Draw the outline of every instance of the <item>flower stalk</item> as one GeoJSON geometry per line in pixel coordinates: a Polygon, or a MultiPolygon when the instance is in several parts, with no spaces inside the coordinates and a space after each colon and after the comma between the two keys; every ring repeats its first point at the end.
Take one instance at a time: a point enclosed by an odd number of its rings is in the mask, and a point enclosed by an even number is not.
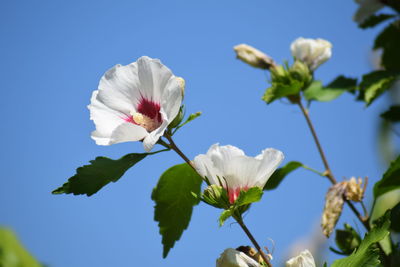
{"type": "Polygon", "coordinates": [[[270,262],[268,257],[261,248],[260,246],[251,233],[243,221],[242,217],[240,216],[233,216],[233,217],[238,223],[246,234],[257,250],[260,254],[262,258],[267,265],[268,267],[272,267],[272,265],[270,262]]]}
{"type": "MultiPolygon", "coordinates": [[[[337,184],[337,181],[334,176],[329,166],[329,164],[326,157],[318,137],[312,122],[311,121],[308,110],[304,107],[301,101],[301,98],[297,103],[303,114],[305,118],[312,135],[315,142],[321,158],[323,162],[325,169],[325,176],[329,179],[332,184],[337,184]]],[[[352,202],[346,199],[345,200],[345,201],[350,208],[363,225],[366,229],[368,231],[370,230],[370,226],[368,223],[368,217],[363,217],[359,211],[356,208],[352,202]]]]}

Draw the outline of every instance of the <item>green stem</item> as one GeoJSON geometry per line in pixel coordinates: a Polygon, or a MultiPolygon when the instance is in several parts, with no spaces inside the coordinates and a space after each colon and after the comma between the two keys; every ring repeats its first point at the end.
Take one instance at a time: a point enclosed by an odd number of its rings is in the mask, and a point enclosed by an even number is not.
{"type": "Polygon", "coordinates": [[[260,254],[264,261],[267,265],[268,267],[272,267],[272,265],[269,260],[267,255],[264,252],[247,227],[244,223],[242,217],[240,216],[234,216],[232,217],[236,220],[248,237],[260,254]]]}

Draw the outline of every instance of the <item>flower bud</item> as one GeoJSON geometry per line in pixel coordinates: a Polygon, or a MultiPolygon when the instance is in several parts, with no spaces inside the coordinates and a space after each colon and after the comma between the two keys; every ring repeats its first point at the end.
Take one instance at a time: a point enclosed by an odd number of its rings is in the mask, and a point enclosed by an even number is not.
{"type": "Polygon", "coordinates": [[[316,267],[314,259],[312,255],[309,250],[303,250],[298,256],[294,257],[287,261],[285,266],[288,267],[316,267]]]}
{"type": "Polygon", "coordinates": [[[250,65],[257,68],[266,69],[270,69],[272,65],[273,66],[276,65],[272,58],[255,48],[251,46],[245,44],[241,44],[234,47],[234,51],[236,52],[237,58],[250,65]]]}
{"type": "Polygon", "coordinates": [[[185,90],[185,80],[181,77],[176,77],[179,83],[181,90],[182,97],[184,96],[185,90]]]}
{"type": "Polygon", "coordinates": [[[216,263],[216,267],[260,267],[260,264],[253,259],[248,256],[244,253],[239,251],[232,248],[228,248],[223,252],[217,260],[216,263]]]}
{"type": "Polygon", "coordinates": [[[297,80],[300,81],[304,82],[304,84],[309,84],[312,80],[312,75],[307,65],[304,63],[298,60],[297,59],[291,67],[290,67],[289,71],[292,77],[297,80]]]}
{"type": "Polygon", "coordinates": [[[203,193],[202,196],[203,201],[212,206],[223,209],[228,209],[230,205],[228,197],[227,192],[223,187],[215,184],[212,184],[206,188],[203,193]]]}
{"type": "Polygon", "coordinates": [[[293,56],[298,60],[301,61],[307,65],[312,72],[320,65],[326,61],[331,57],[332,51],[331,53],[332,44],[328,41],[321,39],[308,39],[300,37],[293,42],[292,43],[290,48],[293,56]]]}

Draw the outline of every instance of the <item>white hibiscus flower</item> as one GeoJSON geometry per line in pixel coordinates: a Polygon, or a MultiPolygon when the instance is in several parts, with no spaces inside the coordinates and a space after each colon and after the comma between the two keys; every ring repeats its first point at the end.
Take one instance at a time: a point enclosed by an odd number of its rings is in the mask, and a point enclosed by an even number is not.
{"type": "Polygon", "coordinates": [[[332,53],[331,49],[333,45],[328,41],[321,39],[310,39],[301,37],[292,42],[290,49],[292,54],[296,59],[301,61],[307,65],[309,69],[313,71],[320,65],[326,61],[331,57],[332,53]]]}
{"type": "Polygon", "coordinates": [[[209,149],[207,154],[201,154],[195,157],[194,162],[194,166],[200,175],[207,178],[211,184],[215,184],[223,186],[228,192],[230,203],[234,203],[240,193],[241,189],[245,191],[252,187],[258,187],[263,188],[270,177],[284,158],[283,154],[281,151],[271,148],[263,150],[261,154],[255,157],[249,157],[240,149],[236,147],[228,145],[226,146],[219,146],[218,144],[214,144],[209,149]]]}
{"type": "Polygon", "coordinates": [[[244,253],[239,251],[232,248],[227,248],[221,255],[217,260],[216,263],[216,267],[260,267],[260,264],[253,259],[248,256],[244,253]]]}
{"type": "Polygon", "coordinates": [[[146,151],[150,151],[157,141],[164,133],[167,127],[178,114],[182,100],[182,83],[180,78],[174,76],[170,69],[165,66],[157,59],[153,59],[143,56],[135,62],[125,66],[117,65],[107,71],[101,79],[97,90],[94,91],[91,98],[91,103],[88,107],[90,111],[90,119],[94,121],[96,128],[91,135],[98,145],[109,145],[117,143],[142,140],[146,151]]]}
{"type": "Polygon", "coordinates": [[[286,262],[286,267],[316,267],[314,259],[312,255],[309,250],[304,250],[297,256],[292,258],[286,262]]]}

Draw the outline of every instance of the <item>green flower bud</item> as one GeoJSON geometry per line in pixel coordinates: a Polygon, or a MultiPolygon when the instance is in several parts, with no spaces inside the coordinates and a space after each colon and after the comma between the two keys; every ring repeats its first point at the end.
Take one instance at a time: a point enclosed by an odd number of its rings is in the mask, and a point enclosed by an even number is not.
{"type": "Polygon", "coordinates": [[[304,82],[305,85],[308,85],[312,80],[312,75],[307,65],[304,63],[300,61],[296,60],[292,66],[290,67],[289,72],[292,78],[299,81],[304,82]]]}
{"type": "Polygon", "coordinates": [[[228,195],[226,190],[222,187],[218,185],[214,184],[212,184],[205,189],[202,195],[202,200],[208,204],[217,208],[226,209],[228,209],[230,206],[228,195]]]}

